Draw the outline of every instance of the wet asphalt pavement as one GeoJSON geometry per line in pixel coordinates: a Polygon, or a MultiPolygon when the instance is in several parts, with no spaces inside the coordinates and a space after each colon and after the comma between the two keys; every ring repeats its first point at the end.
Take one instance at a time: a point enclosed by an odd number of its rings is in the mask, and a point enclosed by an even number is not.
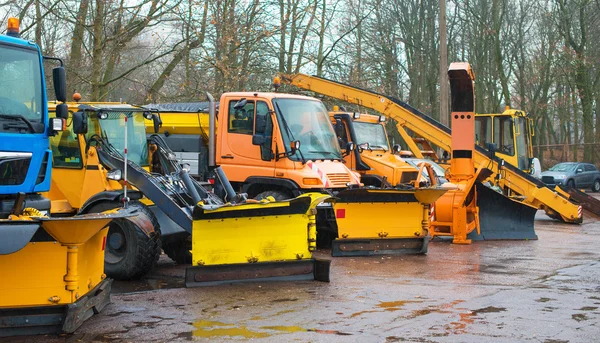
{"type": "MultiPolygon", "coordinates": [[[[174,265],[166,256],[162,256],[158,266],[146,281],[114,283],[112,304],[90,319],[72,335],[52,335],[3,339],[2,342],[178,342],[194,341],[331,342],[600,342],[600,221],[588,218],[583,225],[560,224],[538,213],[536,223],[537,241],[497,241],[475,242],[471,245],[455,245],[442,241],[433,241],[426,256],[333,258],[330,283],[312,282],[265,282],[190,289],[183,288],[184,267],[174,265]]],[[[316,257],[328,258],[328,251],[320,251],[316,257]]]]}

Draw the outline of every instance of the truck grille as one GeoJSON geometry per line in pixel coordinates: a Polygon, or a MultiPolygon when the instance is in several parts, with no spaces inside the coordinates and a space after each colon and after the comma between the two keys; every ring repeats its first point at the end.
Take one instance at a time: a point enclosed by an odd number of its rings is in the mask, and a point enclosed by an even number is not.
{"type": "Polygon", "coordinates": [[[350,181],[350,176],[346,173],[329,173],[331,174],[327,174],[327,176],[332,187],[346,187],[347,183],[351,182],[350,181]]]}
{"type": "Polygon", "coordinates": [[[22,157],[21,158],[7,159],[0,159],[0,185],[4,186],[11,185],[20,185],[24,183],[29,167],[31,159],[32,158],[22,157]]]}
{"type": "Polygon", "coordinates": [[[542,176],[542,182],[546,184],[553,184],[555,183],[554,178],[555,177],[549,176],[542,176]]]}

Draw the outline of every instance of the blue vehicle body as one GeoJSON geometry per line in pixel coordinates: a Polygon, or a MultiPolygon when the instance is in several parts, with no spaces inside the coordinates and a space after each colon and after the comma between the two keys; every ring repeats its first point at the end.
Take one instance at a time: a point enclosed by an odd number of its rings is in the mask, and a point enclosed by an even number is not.
{"type": "MultiPolygon", "coordinates": [[[[34,43],[21,39],[8,36],[0,35],[0,49],[6,48],[31,50],[35,51],[38,57],[40,65],[39,71],[40,75],[39,93],[42,101],[41,108],[42,112],[41,121],[43,128],[43,132],[19,132],[3,130],[0,126],[0,153],[31,153],[31,158],[24,182],[20,184],[6,184],[0,181],[0,194],[5,200],[8,196],[16,194],[20,192],[30,194],[49,191],[51,179],[51,170],[52,152],[49,147],[49,135],[47,101],[46,88],[44,84],[44,79],[43,58],[39,47],[34,43]]],[[[6,160],[0,160],[0,163],[6,163],[6,160]]]]}

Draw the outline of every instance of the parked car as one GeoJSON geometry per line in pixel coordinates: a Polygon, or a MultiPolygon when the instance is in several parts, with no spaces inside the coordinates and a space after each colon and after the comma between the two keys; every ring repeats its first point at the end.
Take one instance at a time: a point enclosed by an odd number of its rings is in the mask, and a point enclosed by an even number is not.
{"type": "MultiPolygon", "coordinates": [[[[448,182],[445,176],[445,169],[435,162],[431,160],[427,159],[413,158],[403,158],[403,160],[410,164],[414,166],[418,169],[419,163],[424,162],[428,163],[431,165],[434,172],[437,178],[438,184],[442,184],[448,182]]],[[[429,179],[427,174],[424,169],[423,176],[427,179],[429,179]]]]}
{"type": "Polygon", "coordinates": [[[575,188],[589,188],[594,192],[600,191],[600,173],[594,164],[587,163],[565,162],[557,164],[546,171],[542,172],[542,181],[548,186],[553,187],[556,185],[563,185],[575,188]]]}

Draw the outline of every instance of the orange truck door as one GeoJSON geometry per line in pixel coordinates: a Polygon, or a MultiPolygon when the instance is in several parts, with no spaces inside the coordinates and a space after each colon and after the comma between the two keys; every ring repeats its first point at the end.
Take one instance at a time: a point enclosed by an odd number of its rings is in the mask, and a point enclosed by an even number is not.
{"type": "Polygon", "coordinates": [[[272,154],[272,123],[267,102],[259,99],[249,99],[230,97],[220,106],[226,106],[226,128],[220,128],[219,131],[225,133],[225,139],[222,143],[220,151],[221,165],[225,172],[232,181],[242,182],[249,176],[274,176],[275,160],[272,154]]]}

